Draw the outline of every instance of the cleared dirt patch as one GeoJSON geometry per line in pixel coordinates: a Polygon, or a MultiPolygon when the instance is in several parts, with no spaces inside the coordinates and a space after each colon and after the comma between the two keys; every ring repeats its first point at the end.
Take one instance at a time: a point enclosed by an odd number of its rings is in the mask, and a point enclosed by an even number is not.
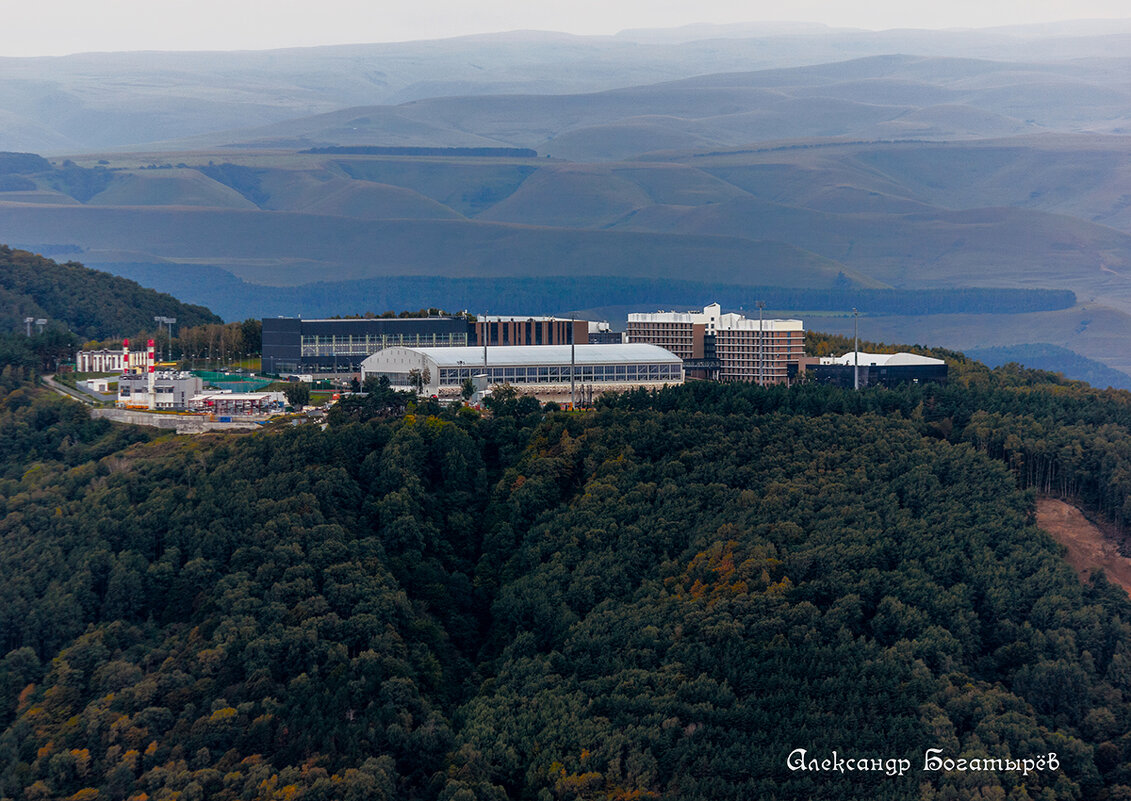
{"type": "Polygon", "coordinates": [[[1116,543],[1105,535],[1097,526],[1086,519],[1079,509],[1060,500],[1051,498],[1038,498],[1037,503],[1037,524],[1068,549],[1067,559],[1083,580],[1087,580],[1095,570],[1102,569],[1107,579],[1131,594],[1131,559],[1121,556],[1116,543]]]}

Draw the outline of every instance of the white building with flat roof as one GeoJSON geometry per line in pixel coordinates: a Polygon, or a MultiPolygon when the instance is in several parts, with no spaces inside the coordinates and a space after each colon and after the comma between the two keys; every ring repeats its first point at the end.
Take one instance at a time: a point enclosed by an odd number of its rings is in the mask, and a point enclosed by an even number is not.
{"type": "Polygon", "coordinates": [[[161,410],[180,410],[187,409],[193,396],[201,392],[203,384],[201,379],[189,372],[163,371],[124,374],[118,378],[118,396],[116,405],[123,408],[161,410]]]}

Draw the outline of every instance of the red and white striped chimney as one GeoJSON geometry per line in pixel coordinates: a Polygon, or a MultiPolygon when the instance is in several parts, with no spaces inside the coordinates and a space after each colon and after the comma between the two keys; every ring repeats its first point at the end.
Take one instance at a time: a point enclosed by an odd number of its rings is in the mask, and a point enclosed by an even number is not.
{"type": "Polygon", "coordinates": [[[122,372],[124,376],[129,373],[130,352],[129,349],[129,340],[125,339],[123,342],[123,353],[122,372]]]}
{"type": "Polygon", "coordinates": [[[150,339],[147,344],[148,372],[148,408],[155,409],[155,369],[154,346],[154,340],[150,339]]]}

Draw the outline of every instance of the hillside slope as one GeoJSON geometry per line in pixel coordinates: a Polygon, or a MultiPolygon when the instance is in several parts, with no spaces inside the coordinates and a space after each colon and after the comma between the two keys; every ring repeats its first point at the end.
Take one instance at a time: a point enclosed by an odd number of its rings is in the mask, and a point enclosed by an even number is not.
{"type": "Polygon", "coordinates": [[[956,211],[934,210],[896,214],[828,213],[746,198],[698,208],[651,207],[639,210],[616,224],[614,229],[702,235],[742,236],[757,240],[770,235],[853,267],[886,284],[907,287],[942,286],[1033,286],[1069,288],[1088,300],[1099,299],[1121,309],[1131,309],[1131,284],[1125,276],[1131,275],[1131,234],[1064,216],[1011,208],[991,208],[956,211]]]}
{"type": "Polygon", "coordinates": [[[511,145],[578,160],[620,159],[675,147],[724,147],[778,140],[825,138],[938,140],[984,138],[1040,133],[1126,133],[1131,92],[1114,76],[1126,72],[1127,60],[1110,59],[1033,63],[896,55],[885,55],[806,67],[711,74],[672,81],[575,94],[522,94],[436,97],[395,105],[358,106],[264,126],[164,144],[167,149],[192,149],[234,144],[283,147],[367,144],[453,146],[511,145]],[[555,151],[556,138],[565,136],[564,151],[555,151]]]}
{"type": "Polygon", "coordinates": [[[882,285],[832,261],[781,243],[751,241],[734,237],[576,230],[453,220],[362,220],[309,214],[231,210],[0,205],[0,228],[20,243],[61,242],[81,243],[90,262],[99,263],[97,251],[129,250],[152,257],[133,261],[199,261],[220,266],[251,282],[272,285],[296,285],[330,277],[342,280],[390,275],[503,276],[591,274],[595,264],[610,275],[656,279],[696,276],[701,280],[754,285],[832,287],[840,274],[864,286],[882,285]]]}
{"type": "Polygon", "coordinates": [[[190,326],[221,321],[205,307],[184,304],[170,295],[155,292],[131,281],[72,262],[61,264],[28,252],[0,245],[0,294],[4,299],[4,311],[0,316],[0,331],[25,331],[24,317],[46,318],[53,327],[61,325],[87,339],[127,335],[139,330],[152,329],[155,315],[176,317],[181,326],[190,326]]]}
{"type": "Polygon", "coordinates": [[[1098,393],[1034,371],[989,371],[952,353],[952,384],[853,393],[824,387],[762,388],[697,384],[605,399],[587,415],[543,410],[533,399],[500,399],[485,419],[423,402],[406,414],[406,398],[384,389],[341,402],[327,426],[285,426],[253,435],[146,440],[21,383],[11,369],[0,374],[0,500],[5,512],[0,534],[0,690],[0,793],[7,797],[252,797],[405,799],[678,797],[684,799],[961,797],[1103,798],[1131,787],[1124,727],[1131,684],[1131,600],[1100,577],[1084,585],[1032,517],[1034,488],[1057,493],[1125,525],[1131,409],[1126,393],[1098,393]],[[798,747],[816,755],[906,759],[916,769],[846,775],[790,771],[785,756],[798,747]],[[928,747],[954,757],[1046,760],[1038,770],[918,771],[928,747]]]}

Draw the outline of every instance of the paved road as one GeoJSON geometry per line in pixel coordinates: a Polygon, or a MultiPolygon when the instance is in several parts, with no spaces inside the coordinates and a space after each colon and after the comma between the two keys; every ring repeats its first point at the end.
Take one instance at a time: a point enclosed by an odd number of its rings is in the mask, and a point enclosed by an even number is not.
{"type": "Polygon", "coordinates": [[[95,399],[87,394],[72,389],[54,380],[54,375],[44,375],[41,377],[45,386],[64,396],[92,406],[95,405],[95,399]]]}

